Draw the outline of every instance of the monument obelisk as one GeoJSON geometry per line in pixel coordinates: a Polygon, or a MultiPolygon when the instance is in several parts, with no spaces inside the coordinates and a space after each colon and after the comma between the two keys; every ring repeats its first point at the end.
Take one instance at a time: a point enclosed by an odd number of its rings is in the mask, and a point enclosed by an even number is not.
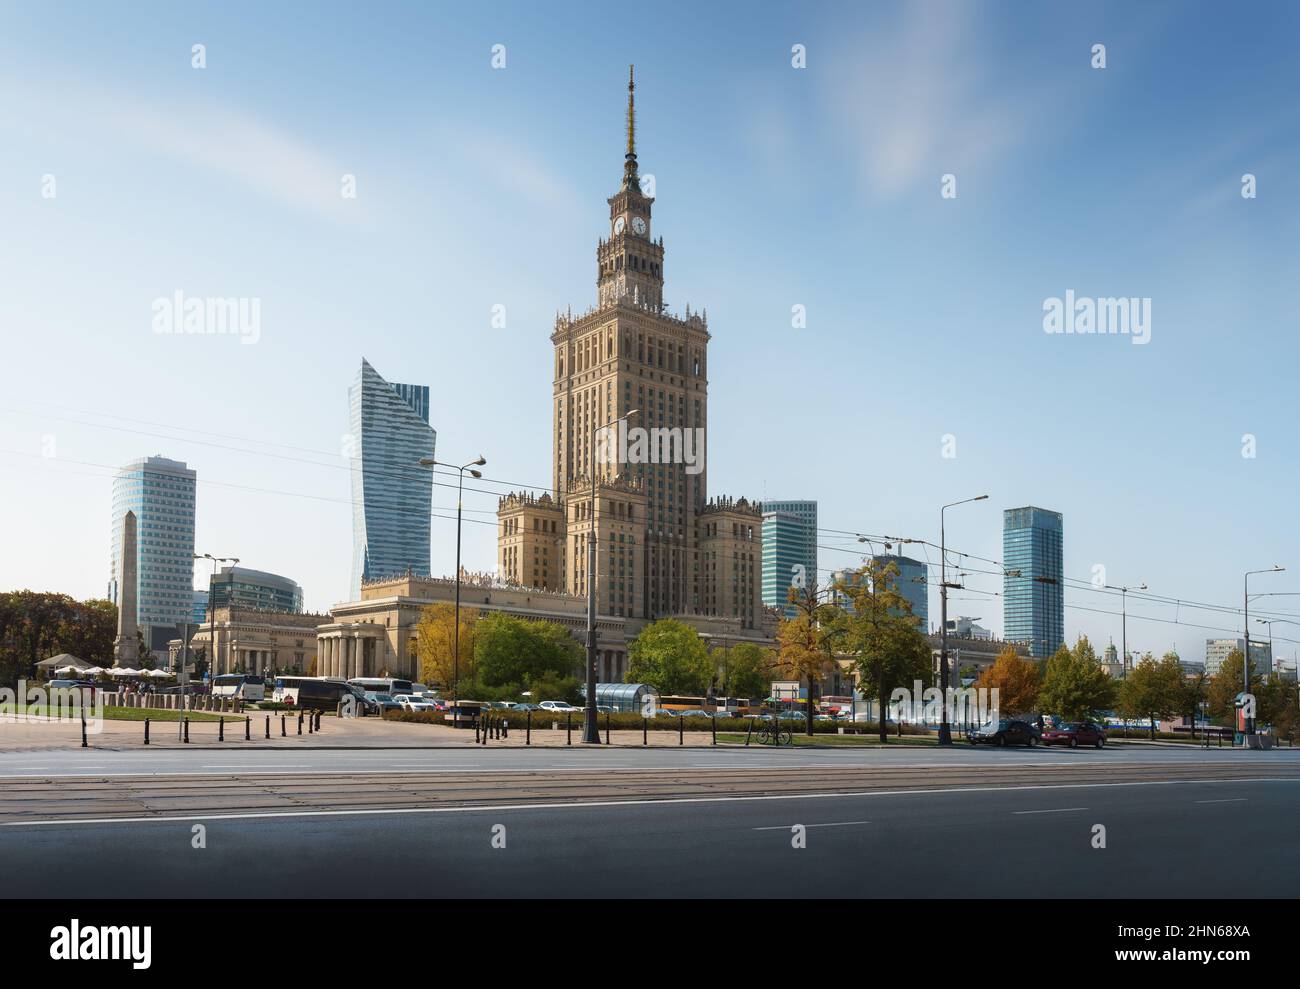
{"type": "Polygon", "coordinates": [[[114,648],[114,664],[120,667],[131,667],[140,660],[137,635],[137,573],[138,569],[137,550],[137,521],[134,511],[126,511],[123,520],[119,547],[118,620],[118,633],[114,648]]]}

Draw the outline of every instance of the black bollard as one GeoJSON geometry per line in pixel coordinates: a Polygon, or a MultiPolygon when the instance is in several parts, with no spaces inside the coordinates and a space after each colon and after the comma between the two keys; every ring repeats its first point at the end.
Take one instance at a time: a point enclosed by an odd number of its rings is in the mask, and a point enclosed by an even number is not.
{"type": "Polygon", "coordinates": [[[605,743],[608,747],[610,743],[610,713],[606,712],[605,743]]]}
{"type": "Polygon", "coordinates": [[[81,747],[88,747],[87,732],[87,728],[84,709],[81,710],[81,737],[82,735],[81,747]]]}
{"type": "Polygon", "coordinates": [[[476,718],[473,723],[474,728],[475,732],[475,744],[480,744],[480,726],[479,722],[476,718]]]}
{"type": "Polygon", "coordinates": [[[224,717],[219,719],[219,741],[224,741],[224,717]]]}
{"type": "Polygon", "coordinates": [[[285,737],[287,735],[286,728],[286,717],[283,713],[281,716],[281,737],[285,737]]]}
{"type": "Polygon", "coordinates": [[[571,745],[571,712],[566,712],[566,745],[571,745]]]}
{"type": "Polygon", "coordinates": [[[716,730],[717,718],[713,717],[711,720],[712,745],[716,746],[717,742],[717,734],[716,730]]]}
{"type": "Polygon", "coordinates": [[[251,720],[249,716],[246,716],[245,721],[245,741],[251,740],[251,720]]]}
{"type": "Polygon", "coordinates": [[[643,747],[648,745],[648,717],[643,714],[643,747]]]}
{"type": "Polygon", "coordinates": [[[268,739],[271,737],[271,733],[270,718],[269,713],[265,718],[265,738],[268,739]]]}
{"type": "Polygon", "coordinates": [[[531,746],[531,723],[532,711],[530,708],[527,712],[526,729],[526,745],[531,746]]]}
{"type": "Polygon", "coordinates": [[[302,712],[300,712],[297,721],[297,733],[300,737],[303,732],[303,724],[304,716],[302,712]]]}
{"type": "Polygon", "coordinates": [[[188,744],[189,742],[189,723],[188,718],[182,718],[183,736],[183,743],[188,744]]]}
{"type": "Polygon", "coordinates": [[[754,724],[754,720],[751,716],[750,724],[746,735],[745,746],[749,746],[753,730],[754,724]]]}
{"type": "Polygon", "coordinates": [[[147,717],[144,722],[144,745],[150,745],[150,721],[147,717]]]}
{"type": "Polygon", "coordinates": [[[309,711],[306,718],[308,731],[308,734],[312,734],[314,730],[314,718],[311,712],[309,711]]]}
{"type": "Polygon", "coordinates": [[[679,714],[678,718],[679,730],[679,745],[684,745],[684,716],[679,714]]]}

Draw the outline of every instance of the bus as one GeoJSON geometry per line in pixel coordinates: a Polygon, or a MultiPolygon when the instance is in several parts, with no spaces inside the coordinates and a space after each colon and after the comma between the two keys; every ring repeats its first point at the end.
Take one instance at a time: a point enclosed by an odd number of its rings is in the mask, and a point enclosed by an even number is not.
{"type": "Polygon", "coordinates": [[[211,695],[215,697],[237,697],[249,702],[265,700],[265,677],[245,674],[223,674],[211,679],[211,695]]]}
{"type": "Polygon", "coordinates": [[[411,680],[399,678],[351,678],[347,682],[358,688],[363,692],[398,694],[413,694],[413,684],[411,680]]]}
{"type": "Polygon", "coordinates": [[[657,707],[659,710],[674,711],[707,709],[707,699],[703,697],[671,695],[661,695],[658,699],[657,707]]]}
{"type": "Polygon", "coordinates": [[[297,708],[325,710],[334,709],[344,697],[355,697],[364,709],[363,691],[358,687],[340,678],[293,676],[283,676],[275,679],[273,701],[297,708]]]}

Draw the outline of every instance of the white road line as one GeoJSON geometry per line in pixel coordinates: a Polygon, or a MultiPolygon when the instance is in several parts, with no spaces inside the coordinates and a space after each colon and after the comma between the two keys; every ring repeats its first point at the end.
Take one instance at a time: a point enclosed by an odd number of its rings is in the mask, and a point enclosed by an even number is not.
{"type": "Polygon", "coordinates": [[[787,800],[841,799],[857,797],[913,796],[981,792],[1007,792],[1029,790],[1080,789],[1201,784],[1286,782],[1300,784],[1300,778],[1265,777],[1222,780],[1213,779],[1071,784],[1052,784],[883,791],[848,792],[588,801],[568,801],[556,803],[527,803],[510,805],[304,811],[286,811],[228,814],[194,814],[190,815],[2,822],[0,828],[134,823],[166,823],[199,821],[456,813],[496,814],[506,811],[569,810],[582,808],[787,800]]]}
{"type": "Polygon", "coordinates": [[[1219,799],[1208,799],[1195,801],[1195,803],[1201,804],[1210,803],[1233,802],[1245,802],[1247,798],[1221,798],[1219,799]]]}
{"type": "MultiPolygon", "coordinates": [[[[200,767],[206,769],[262,769],[264,764],[211,764],[200,767]]],[[[311,764],[285,764],[276,767],[280,769],[309,768],[311,764]]]]}
{"type": "Polygon", "coordinates": [[[1089,809],[1085,807],[1072,807],[1068,808],[1063,808],[1017,811],[1013,814],[1020,815],[1042,814],[1081,811],[1089,809]]]}
{"type": "MultiPolygon", "coordinates": [[[[853,821],[849,822],[841,822],[810,824],[802,825],[806,828],[837,827],[845,826],[866,825],[870,824],[870,821],[853,821]]],[[[791,826],[781,826],[756,827],[751,829],[757,831],[777,830],[782,831],[789,831],[791,826]]]]}

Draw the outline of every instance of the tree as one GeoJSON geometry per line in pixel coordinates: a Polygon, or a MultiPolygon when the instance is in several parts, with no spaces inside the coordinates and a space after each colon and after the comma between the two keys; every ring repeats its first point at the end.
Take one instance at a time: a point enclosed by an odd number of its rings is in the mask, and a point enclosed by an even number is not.
{"type": "Polygon", "coordinates": [[[837,584],[837,590],[851,601],[852,610],[833,609],[830,624],[841,635],[836,644],[856,657],[855,666],[863,695],[878,700],[880,741],[887,743],[886,706],[893,691],[900,688],[911,690],[916,680],[930,686],[934,676],[933,654],[926,638],[919,629],[920,619],[912,615],[910,603],[894,589],[898,568],[894,562],[872,561],[859,570],[862,578],[837,584]]]}
{"type": "Polygon", "coordinates": [[[1012,715],[1032,712],[1038,707],[1040,666],[1035,662],[1020,656],[1012,646],[1005,646],[992,665],[983,671],[975,683],[975,687],[997,692],[997,709],[1012,715]]]}
{"type": "Polygon", "coordinates": [[[116,631],[117,609],[109,602],[98,600],[79,602],[64,594],[24,590],[0,593],[0,683],[9,684],[20,678],[35,678],[35,663],[52,655],[65,652],[104,666],[109,664],[116,631]]]}
{"type": "Polygon", "coordinates": [[[1040,708],[1071,721],[1098,718],[1104,712],[1113,708],[1116,697],[1115,684],[1098,661],[1094,650],[1086,636],[1078,638],[1073,648],[1062,645],[1044,666],[1038,700],[1040,708]]]}
{"type": "Polygon", "coordinates": [[[478,679],[474,656],[475,648],[475,629],[479,616],[478,609],[462,607],[460,615],[459,644],[459,662],[453,662],[456,627],[454,604],[438,603],[425,607],[416,628],[417,652],[420,662],[421,680],[427,684],[454,689],[453,679],[472,683],[478,679]]]}
{"type": "Polygon", "coordinates": [[[1155,738],[1157,719],[1169,717],[1180,712],[1185,699],[1182,668],[1176,655],[1168,652],[1158,663],[1147,653],[1122,682],[1119,693],[1119,707],[1125,718],[1144,718],[1149,719],[1151,738],[1155,738]]]}
{"type": "Polygon", "coordinates": [[[478,623],[473,636],[476,678],[487,686],[525,685],[541,679],[556,680],[576,675],[581,666],[580,648],[573,636],[563,626],[544,620],[528,620],[500,613],[486,615],[478,623]]]}
{"type": "Polygon", "coordinates": [[[1297,686],[1295,682],[1281,678],[1277,673],[1271,673],[1262,685],[1259,696],[1258,709],[1260,720],[1272,726],[1274,734],[1279,739],[1284,736],[1290,737],[1295,730],[1297,723],[1297,686]]]}
{"type": "Polygon", "coordinates": [[[715,669],[715,681],[719,695],[728,697],[759,698],[767,696],[772,678],[777,669],[776,654],[772,649],[766,649],[750,642],[741,642],[726,648],[716,647],[709,653],[715,669]]]}
{"type": "MultiPolygon", "coordinates": [[[[1235,723],[1235,701],[1238,694],[1242,692],[1243,676],[1243,655],[1241,649],[1233,649],[1224,660],[1214,675],[1210,677],[1208,695],[1210,715],[1215,719],[1230,725],[1235,723]]],[[[1254,669],[1252,663],[1251,692],[1258,696],[1263,683],[1262,678],[1254,669]]]]}
{"type": "Polygon", "coordinates": [[[841,611],[834,606],[820,602],[816,583],[812,582],[803,588],[791,587],[787,599],[797,610],[793,617],[781,617],[777,633],[779,667],[791,679],[804,681],[807,689],[806,718],[806,731],[809,736],[814,734],[815,698],[819,681],[833,660],[826,640],[841,611]]]}
{"type": "Polygon", "coordinates": [[[694,629],[674,619],[661,619],[645,626],[628,647],[629,663],[626,681],[632,683],[648,683],[657,688],[661,694],[701,696],[706,694],[713,675],[712,665],[706,648],[694,629]]]}

